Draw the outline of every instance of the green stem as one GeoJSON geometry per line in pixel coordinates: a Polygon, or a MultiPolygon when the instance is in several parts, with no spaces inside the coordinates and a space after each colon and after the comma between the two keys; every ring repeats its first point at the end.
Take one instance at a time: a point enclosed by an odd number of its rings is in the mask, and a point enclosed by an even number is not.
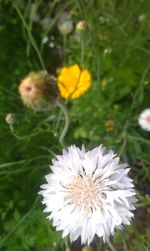
{"type": "Polygon", "coordinates": [[[107,243],[111,251],[116,251],[116,250],[112,244],[108,239],[107,242],[107,243]]]}
{"type": "Polygon", "coordinates": [[[28,26],[28,25],[25,20],[22,14],[19,9],[15,3],[12,3],[13,6],[18,14],[18,15],[22,21],[23,24],[27,31],[32,45],[36,52],[40,62],[43,69],[45,69],[45,65],[40,52],[33,36],[31,32],[29,27],[28,26]]]}
{"type": "Polygon", "coordinates": [[[66,251],[71,251],[68,243],[68,238],[66,236],[65,241],[66,251]]]}
{"type": "Polygon", "coordinates": [[[81,66],[83,66],[84,54],[84,39],[82,35],[81,40],[81,66]]]}
{"type": "Polygon", "coordinates": [[[96,238],[95,245],[96,243],[96,249],[97,251],[101,251],[102,242],[102,238],[96,238]]]}
{"type": "Polygon", "coordinates": [[[14,128],[12,124],[10,124],[9,126],[10,128],[11,133],[12,131],[13,136],[19,140],[26,140],[30,138],[39,134],[40,133],[34,133],[30,135],[21,136],[17,135],[14,131],[14,128]]]}
{"type": "Polygon", "coordinates": [[[68,130],[69,124],[69,116],[68,111],[66,106],[63,102],[59,101],[57,101],[56,106],[57,106],[61,109],[65,116],[65,124],[62,132],[60,136],[59,141],[61,145],[61,146],[65,148],[65,146],[64,139],[68,130]]]}
{"type": "Polygon", "coordinates": [[[63,36],[63,40],[64,54],[64,64],[66,64],[67,50],[67,35],[65,35],[63,36]]]}

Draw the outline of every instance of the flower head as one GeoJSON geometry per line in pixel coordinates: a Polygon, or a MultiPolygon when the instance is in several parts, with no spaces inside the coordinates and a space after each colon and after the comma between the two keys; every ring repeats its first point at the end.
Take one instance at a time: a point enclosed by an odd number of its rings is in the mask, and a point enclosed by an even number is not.
{"type": "Polygon", "coordinates": [[[47,183],[41,186],[42,190],[40,193],[44,197],[43,202],[46,206],[45,212],[49,212],[49,220],[53,219],[53,226],[55,226],[57,230],[63,230],[63,237],[70,235],[70,240],[74,241],[81,235],[81,243],[91,243],[95,235],[102,237],[104,241],[108,239],[110,235],[113,235],[115,228],[121,229],[124,224],[129,225],[134,213],[130,212],[135,209],[134,204],[136,201],[134,187],[132,183],[132,179],[128,177],[129,168],[127,168],[127,164],[119,164],[119,158],[111,151],[106,153],[105,148],[101,146],[87,152],[83,149],[81,150],[75,146],[70,146],[67,151],[63,151],[63,155],[58,155],[51,166],[52,173],[46,176],[47,183]]]}
{"type": "Polygon", "coordinates": [[[58,92],[57,87],[56,80],[45,71],[41,71],[39,72],[32,72],[30,73],[24,78],[19,86],[19,92],[24,103],[26,105],[36,110],[40,110],[47,107],[48,105],[53,104],[54,104],[58,96],[58,92]]]}
{"type": "Polygon", "coordinates": [[[138,121],[138,122],[142,129],[147,130],[145,131],[150,131],[150,108],[149,108],[145,110],[140,114],[138,121]]]}
{"type": "Polygon", "coordinates": [[[60,92],[61,96],[66,99],[68,98],[75,99],[79,97],[85,93],[89,88],[91,85],[91,76],[88,70],[86,69],[81,70],[79,66],[76,64],[69,67],[64,67],[62,68],[58,77],[58,85],[60,92]]]}

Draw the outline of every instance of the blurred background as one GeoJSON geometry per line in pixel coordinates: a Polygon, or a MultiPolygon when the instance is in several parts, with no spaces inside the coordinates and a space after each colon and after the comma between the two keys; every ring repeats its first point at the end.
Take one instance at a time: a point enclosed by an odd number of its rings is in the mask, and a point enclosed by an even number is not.
{"type": "MultiPolygon", "coordinates": [[[[110,149],[114,149],[123,162],[128,162],[131,168],[130,174],[134,181],[138,194],[139,199],[135,216],[131,226],[125,228],[123,232],[117,231],[112,241],[117,251],[150,251],[150,230],[149,226],[150,212],[149,182],[150,178],[149,166],[150,162],[150,132],[143,130],[138,123],[138,119],[141,112],[150,107],[150,0],[144,0],[81,0],[53,0],[49,1],[37,0],[15,0],[11,1],[1,0],[0,5],[0,143],[0,192],[1,196],[0,205],[0,251],[59,251],[68,250],[64,241],[61,237],[61,233],[56,232],[46,218],[41,203],[42,198],[37,195],[41,185],[46,181],[44,177],[49,171],[49,166],[55,155],[61,153],[62,148],[59,142],[59,138],[65,122],[64,114],[57,108],[37,112],[24,106],[18,92],[18,87],[22,79],[30,72],[45,69],[57,78],[61,67],[77,64],[88,69],[92,77],[92,85],[86,93],[77,99],[69,99],[67,103],[70,119],[70,124],[65,139],[66,145],[75,144],[80,146],[84,143],[87,150],[102,144],[110,149]],[[7,114],[15,113],[14,124],[15,134],[20,136],[14,136],[5,120],[7,114]]],[[[76,251],[82,250],[75,242],[69,249],[76,251]]],[[[110,250],[105,245],[102,250],[110,250]]]]}

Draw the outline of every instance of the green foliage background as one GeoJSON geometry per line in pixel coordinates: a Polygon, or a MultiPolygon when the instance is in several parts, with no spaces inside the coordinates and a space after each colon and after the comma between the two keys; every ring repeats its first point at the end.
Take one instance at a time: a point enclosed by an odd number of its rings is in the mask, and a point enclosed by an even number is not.
{"type": "Polygon", "coordinates": [[[57,71],[62,65],[81,64],[91,72],[93,81],[92,86],[86,94],[78,99],[68,103],[70,118],[70,126],[65,140],[67,144],[85,145],[87,150],[102,143],[109,148],[113,148],[120,155],[122,160],[128,162],[132,169],[131,174],[134,178],[139,195],[139,201],[136,216],[131,227],[127,228],[122,232],[117,232],[113,240],[116,250],[131,250],[146,251],[150,250],[149,242],[150,230],[148,226],[150,199],[148,195],[148,183],[150,179],[149,167],[150,159],[149,153],[150,145],[150,134],[139,128],[137,121],[140,112],[150,106],[150,0],[136,0],[73,0],[63,1],[55,0],[51,1],[31,0],[21,1],[17,0],[9,1],[2,0],[0,4],[0,116],[1,120],[0,127],[0,192],[1,196],[0,205],[0,250],[6,251],[31,250],[41,251],[48,250],[66,250],[65,244],[61,237],[61,233],[56,233],[42,211],[41,200],[37,195],[41,185],[44,181],[44,177],[49,171],[48,166],[54,156],[62,151],[59,142],[59,137],[65,119],[58,109],[37,113],[23,106],[18,93],[18,86],[22,78],[31,71],[46,68],[52,74],[57,75],[57,71]],[[59,32],[57,25],[61,15],[65,11],[69,13],[74,26],[73,31],[65,37],[59,32]],[[22,137],[20,140],[14,137],[11,133],[8,126],[5,122],[5,115],[11,112],[15,113],[16,117],[15,126],[15,132],[22,137]],[[81,20],[85,20],[87,24],[87,29],[80,41],[77,37],[75,26],[81,20]],[[115,131],[107,132],[105,124],[107,120],[113,120],[115,124],[115,131]],[[48,37],[48,43],[42,43],[44,37],[48,37]],[[105,80],[107,86],[102,86],[105,80]]]}

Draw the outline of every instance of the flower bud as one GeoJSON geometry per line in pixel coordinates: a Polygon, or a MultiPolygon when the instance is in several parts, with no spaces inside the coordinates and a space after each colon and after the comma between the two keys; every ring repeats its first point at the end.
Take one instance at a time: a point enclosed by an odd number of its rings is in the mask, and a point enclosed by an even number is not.
{"type": "Polygon", "coordinates": [[[104,49],[104,55],[106,55],[111,54],[112,50],[112,48],[110,47],[108,47],[104,49]]]}
{"type": "Polygon", "coordinates": [[[136,20],[136,23],[139,24],[143,23],[145,21],[146,17],[147,16],[143,14],[139,16],[138,16],[136,20]]]}
{"type": "Polygon", "coordinates": [[[7,114],[5,118],[6,122],[10,125],[13,125],[15,122],[15,114],[14,113],[10,113],[8,114],[7,114]]]}
{"type": "Polygon", "coordinates": [[[101,87],[104,92],[107,86],[108,82],[108,80],[106,78],[103,78],[101,81],[101,87]]]}
{"type": "Polygon", "coordinates": [[[79,21],[76,25],[76,32],[78,33],[82,33],[86,31],[87,29],[87,25],[85,21],[79,21]]]}
{"type": "Polygon", "coordinates": [[[58,29],[61,34],[65,36],[69,34],[70,34],[73,29],[73,23],[71,19],[70,18],[70,14],[66,12],[63,12],[60,17],[57,25],[58,29]]]}
{"type": "Polygon", "coordinates": [[[114,120],[107,120],[105,123],[106,131],[109,132],[113,132],[115,129],[115,124],[114,120]]]}
{"type": "Polygon", "coordinates": [[[24,78],[19,86],[19,92],[22,100],[25,105],[37,111],[39,111],[48,108],[49,105],[55,105],[57,99],[59,95],[57,84],[57,83],[54,77],[49,75],[46,71],[41,71],[39,72],[32,72],[24,78]]]}
{"type": "Polygon", "coordinates": [[[62,23],[58,25],[58,28],[61,34],[64,35],[64,36],[69,34],[69,32],[70,34],[73,28],[73,25],[72,20],[67,20],[62,23]]]}

